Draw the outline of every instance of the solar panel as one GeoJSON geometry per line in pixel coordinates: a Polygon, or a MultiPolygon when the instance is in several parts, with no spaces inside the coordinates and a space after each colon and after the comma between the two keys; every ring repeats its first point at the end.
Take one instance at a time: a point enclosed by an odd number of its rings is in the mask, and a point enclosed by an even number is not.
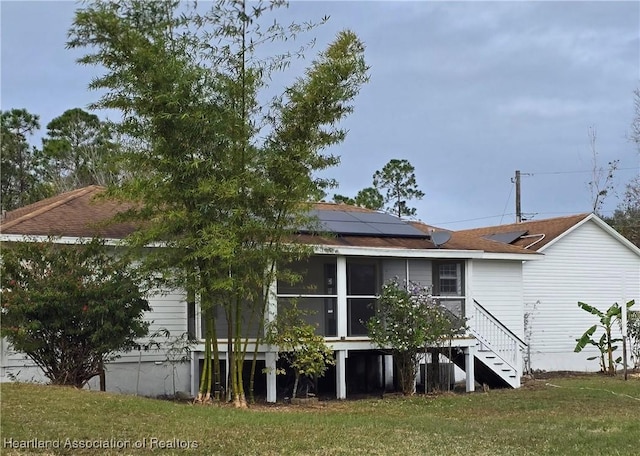
{"type": "Polygon", "coordinates": [[[362,212],[319,210],[312,210],[310,215],[317,217],[321,228],[329,232],[339,235],[352,235],[386,237],[411,237],[428,238],[427,234],[414,227],[405,221],[389,214],[374,212],[362,212]]]}
{"type": "Polygon", "coordinates": [[[507,244],[510,244],[519,238],[524,235],[529,231],[523,230],[525,231],[517,231],[501,233],[496,233],[484,236],[485,239],[491,240],[507,244]]]}
{"type": "Polygon", "coordinates": [[[370,223],[371,226],[378,230],[383,234],[387,235],[406,236],[414,236],[427,237],[427,234],[406,223],[399,224],[395,223],[394,224],[384,223],[370,223]]]}
{"type": "Polygon", "coordinates": [[[326,221],[321,223],[326,227],[327,231],[338,234],[349,234],[372,235],[380,235],[381,231],[377,230],[372,225],[363,223],[358,221],[348,222],[326,221]]]}
{"type": "Polygon", "coordinates": [[[376,223],[399,224],[407,224],[399,218],[385,213],[371,212],[354,212],[350,214],[358,220],[363,222],[370,223],[376,223]]]}
{"type": "Polygon", "coordinates": [[[317,210],[315,209],[310,211],[310,215],[316,217],[322,221],[357,221],[358,219],[352,216],[351,213],[344,211],[322,210],[317,210]]]}

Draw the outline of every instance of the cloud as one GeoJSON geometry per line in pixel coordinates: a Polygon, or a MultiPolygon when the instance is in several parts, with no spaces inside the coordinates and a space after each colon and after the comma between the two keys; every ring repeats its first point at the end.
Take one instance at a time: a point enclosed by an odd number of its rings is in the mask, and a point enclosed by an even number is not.
{"type": "Polygon", "coordinates": [[[580,115],[586,115],[597,112],[598,108],[598,103],[578,100],[555,98],[546,98],[518,97],[496,108],[500,114],[511,116],[532,116],[540,118],[555,118],[580,115]]]}

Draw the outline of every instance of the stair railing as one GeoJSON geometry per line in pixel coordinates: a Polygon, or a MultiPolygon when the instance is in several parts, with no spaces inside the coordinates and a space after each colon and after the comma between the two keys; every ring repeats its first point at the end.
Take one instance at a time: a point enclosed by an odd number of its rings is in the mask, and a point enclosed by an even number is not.
{"type": "Polygon", "coordinates": [[[522,370],[522,360],[521,351],[528,345],[510,330],[478,302],[474,299],[473,314],[473,320],[470,330],[473,335],[481,344],[480,350],[486,349],[490,350],[519,375],[522,370]]]}

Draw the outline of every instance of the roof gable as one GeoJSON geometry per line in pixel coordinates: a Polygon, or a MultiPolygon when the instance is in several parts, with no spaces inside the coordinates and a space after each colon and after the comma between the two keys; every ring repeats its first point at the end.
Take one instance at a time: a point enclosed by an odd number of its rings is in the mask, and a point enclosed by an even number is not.
{"type": "Polygon", "coordinates": [[[640,248],[634,244],[595,214],[591,214],[585,219],[566,232],[563,236],[565,236],[569,234],[580,226],[589,222],[594,224],[619,243],[630,250],[638,256],[640,257],[640,248]]]}
{"type": "Polygon", "coordinates": [[[7,213],[0,223],[0,233],[5,234],[45,236],[93,237],[98,236],[110,239],[120,239],[135,231],[135,225],[130,223],[106,223],[116,215],[129,209],[131,205],[110,200],[96,198],[105,191],[104,187],[94,185],[66,192],[23,207],[7,213]]]}

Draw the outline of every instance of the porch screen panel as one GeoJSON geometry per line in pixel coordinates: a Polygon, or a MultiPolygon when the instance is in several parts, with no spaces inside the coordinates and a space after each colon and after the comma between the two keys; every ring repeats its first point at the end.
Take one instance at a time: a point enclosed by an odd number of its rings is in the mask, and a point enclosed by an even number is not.
{"type": "Polygon", "coordinates": [[[278,314],[294,305],[304,313],[303,320],[316,328],[316,333],[325,336],[336,336],[337,331],[336,326],[335,314],[336,310],[336,298],[312,297],[303,297],[299,298],[280,298],[278,301],[278,314]]]}
{"type": "MultiPolygon", "coordinates": [[[[246,302],[243,306],[241,316],[241,333],[243,337],[256,338],[260,323],[260,320],[263,319],[261,305],[256,303],[257,306],[255,310],[250,307],[246,302]],[[251,312],[255,312],[253,316],[251,312]]],[[[220,305],[214,307],[215,325],[216,337],[219,339],[224,339],[228,338],[228,326],[227,316],[224,308],[220,305]]],[[[201,334],[202,338],[206,338],[206,322],[203,314],[201,317],[201,334]]]]}
{"type": "Polygon", "coordinates": [[[295,302],[298,308],[306,313],[304,317],[305,321],[316,326],[318,334],[326,336],[335,336],[337,332],[337,288],[336,284],[337,264],[335,257],[325,256],[313,256],[305,260],[287,264],[286,269],[298,275],[298,281],[293,281],[282,278],[278,280],[277,286],[278,302],[278,311],[295,302]]]}
{"type": "Polygon", "coordinates": [[[383,284],[393,280],[397,278],[398,281],[401,285],[406,279],[406,260],[400,259],[386,259],[382,261],[382,276],[383,284]]]}
{"type": "Polygon", "coordinates": [[[409,280],[423,287],[431,287],[433,283],[432,276],[432,266],[431,261],[419,259],[420,260],[412,259],[408,260],[409,274],[409,280]]]}
{"type": "Polygon", "coordinates": [[[279,278],[277,284],[277,291],[279,295],[316,295],[335,294],[336,259],[331,257],[314,256],[302,261],[297,261],[284,266],[287,270],[299,276],[297,283],[283,278],[279,278]]]}
{"type": "Polygon", "coordinates": [[[368,336],[367,323],[370,318],[374,316],[375,308],[375,299],[367,298],[349,298],[347,301],[348,313],[349,317],[348,322],[348,336],[368,336]]]}
{"type": "Polygon", "coordinates": [[[367,259],[347,259],[347,336],[366,336],[368,333],[366,326],[367,321],[374,316],[375,310],[375,302],[380,289],[380,265],[378,261],[367,259]]]}
{"type": "Polygon", "coordinates": [[[438,303],[456,317],[461,318],[464,316],[464,301],[460,299],[444,298],[439,298],[438,303]]]}

